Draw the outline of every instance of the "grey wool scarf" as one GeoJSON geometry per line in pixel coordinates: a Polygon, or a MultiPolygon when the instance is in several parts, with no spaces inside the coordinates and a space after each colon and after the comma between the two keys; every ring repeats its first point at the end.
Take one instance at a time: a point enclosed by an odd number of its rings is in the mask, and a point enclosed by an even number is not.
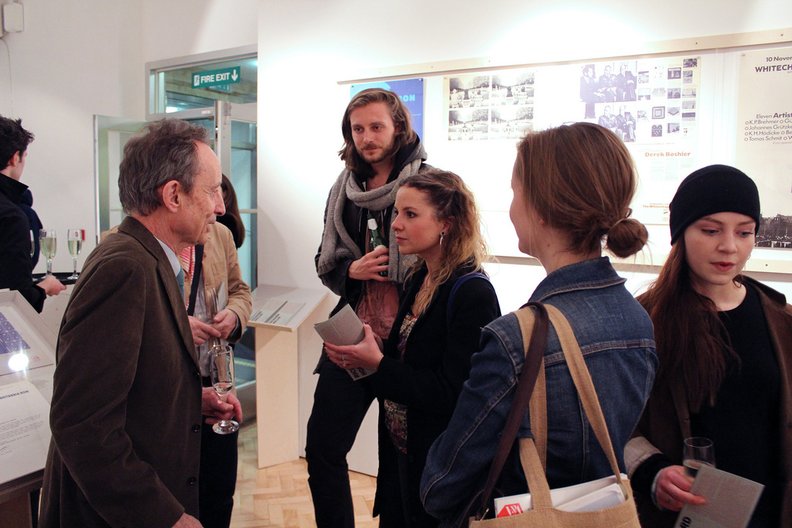
{"type": "MultiPolygon", "coordinates": [[[[418,156],[403,167],[397,178],[376,189],[369,191],[361,189],[352,172],[347,169],[343,170],[334,184],[329,195],[320,257],[317,266],[318,274],[322,275],[336,268],[341,261],[349,259],[356,260],[362,257],[362,252],[345,228],[343,221],[343,208],[345,201],[349,200],[358,207],[374,211],[382,211],[394,203],[397,190],[402,180],[419,171],[424,156],[418,156]]],[[[389,255],[388,276],[391,281],[403,283],[410,269],[417,259],[415,255],[401,255],[391,231],[388,242],[389,255]]],[[[393,220],[394,212],[389,221],[393,220]]]]}

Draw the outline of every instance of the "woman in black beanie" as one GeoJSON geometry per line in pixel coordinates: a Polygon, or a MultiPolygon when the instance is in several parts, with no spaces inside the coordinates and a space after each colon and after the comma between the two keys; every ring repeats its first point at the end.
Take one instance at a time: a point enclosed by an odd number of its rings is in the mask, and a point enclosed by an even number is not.
{"type": "Polygon", "coordinates": [[[764,484],[764,491],[748,527],[792,527],[792,310],[783,295],[740,273],[752,251],[761,218],[758,191],[753,181],[736,168],[714,164],[694,172],[681,183],[669,207],[672,250],[655,283],[639,299],[653,320],[660,366],[653,391],[633,439],[626,445],[625,456],[644,528],[671,527],[684,503],[701,504],[707,499],[689,493],[693,479],[685,475],[682,464],[683,438],[699,435],[713,440],[717,467],[764,484]]]}

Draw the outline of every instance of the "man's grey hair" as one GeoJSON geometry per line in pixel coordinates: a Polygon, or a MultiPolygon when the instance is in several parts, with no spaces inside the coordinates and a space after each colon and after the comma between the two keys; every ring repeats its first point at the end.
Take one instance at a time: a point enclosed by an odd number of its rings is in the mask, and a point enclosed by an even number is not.
{"type": "Polygon", "coordinates": [[[119,198],[125,213],[147,216],[163,205],[159,190],[161,186],[172,180],[178,181],[184,188],[187,193],[191,192],[195,176],[198,170],[197,143],[209,144],[205,128],[177,119],[164,119],[148,125],[142,133],[129,140],[124,147],[124,157],[120,165],[119,184],[119,198]]]}

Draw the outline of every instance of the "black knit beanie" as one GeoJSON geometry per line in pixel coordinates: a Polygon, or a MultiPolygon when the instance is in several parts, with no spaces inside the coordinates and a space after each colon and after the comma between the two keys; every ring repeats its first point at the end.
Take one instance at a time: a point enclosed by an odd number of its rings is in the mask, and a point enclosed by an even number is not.
{"type": "Polygon", "coordinates": [[[706,215],[722,212],[736,212],[750,217],[756,221],[756,233],[758,231],[761,218],[759,197],[756,185],[748,176],[738,169],[724,165],[711,165],[695,171],[685,178],[677,190],[670,204],[670,221],[671,243],[675,243],[689,225],[706,215]]]}

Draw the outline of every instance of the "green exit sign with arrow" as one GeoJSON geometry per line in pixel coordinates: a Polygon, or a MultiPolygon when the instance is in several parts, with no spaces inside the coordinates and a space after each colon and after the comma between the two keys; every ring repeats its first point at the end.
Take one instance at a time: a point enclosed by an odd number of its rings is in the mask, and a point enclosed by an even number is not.
{"type": "Polygon", "coordinates": [[[192,73],[192,88],[199,88],[238,83],[241,81],[240,65],[227,68],[214,70],[196,72],[192,73]]]}

